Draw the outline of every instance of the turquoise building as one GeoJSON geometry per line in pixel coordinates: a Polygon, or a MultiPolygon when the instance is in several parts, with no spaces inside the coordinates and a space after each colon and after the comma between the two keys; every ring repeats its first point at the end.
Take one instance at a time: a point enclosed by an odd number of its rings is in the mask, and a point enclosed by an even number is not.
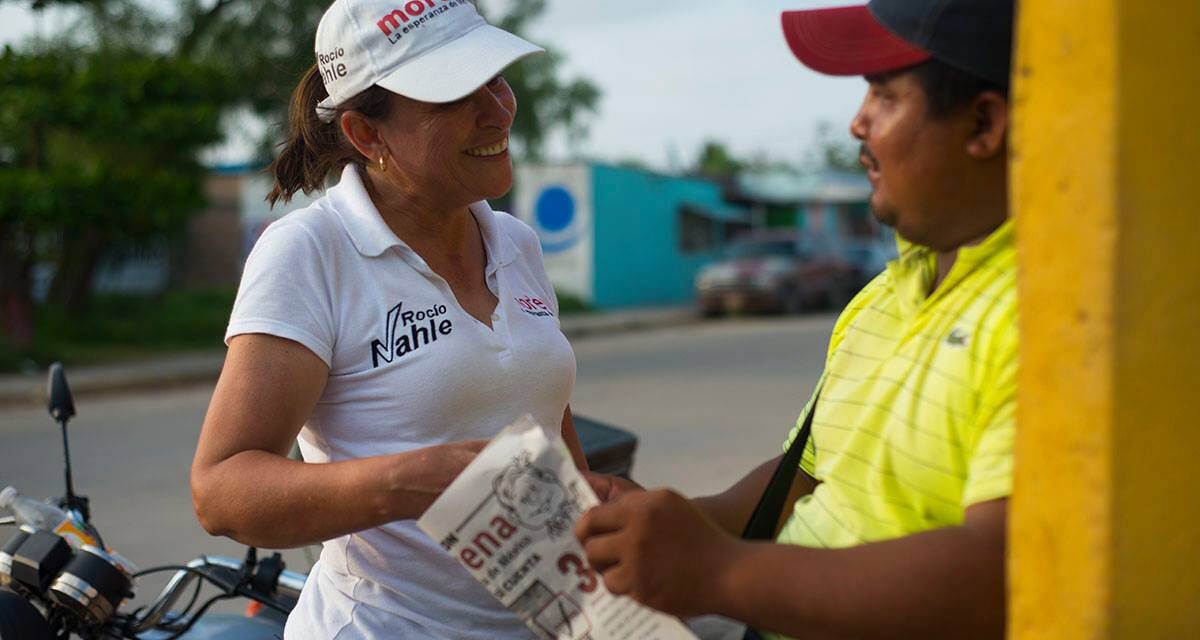
{"type": "Polygon", "coordinates": [[[571,294],[600,309],[689,304],[694,300],[693,281],[698,270],[717,256],[727,240],[750,228],[749,210],[725,204],[722,186],[701,178],[668,176],[644,170],[591,163],[517,166],[512,213],[531,225],[539,233],[548,273],[558,292],[571,294]]]}

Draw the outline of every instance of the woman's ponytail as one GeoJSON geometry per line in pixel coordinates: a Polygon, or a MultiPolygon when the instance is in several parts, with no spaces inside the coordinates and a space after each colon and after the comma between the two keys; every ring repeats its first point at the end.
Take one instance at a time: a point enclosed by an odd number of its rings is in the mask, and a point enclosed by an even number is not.
{"type": "Polygon", "coordinates": [[[281,199],[286,203],[299,190],[306,194],[323,189],[330,174],[350,163],[365,164],[365,159],[345,138],[340,128],[340,117],[343,112],[353,110],[372,118],[383,118],[387,116],[389,92],[376,85],[349,99],[337,108],[331,122],[324,122],[317,116],[317,104],[328,96],[319,68],[315,64],[306,71],[291,97],[288,116],[288,136],[279,155],[266,170],[275,177],[273,188],[266,198],[272,207],[281,199]]]}
{"type": "Polygon", "coordinates": [[[315,64],[306,71],[291,97],[288,116],[288,136],[281,152],[266,170],[275,177],[274,185],[266,200],[273,207],[280,198],[286,203],[298,190],[307,194],[324,187],[328,174],[353,159],[357,152],[345,141],[336,118],[330,122],[323,122],[317,115],[317,104],[328,96],[318,68],[315,64]]]}

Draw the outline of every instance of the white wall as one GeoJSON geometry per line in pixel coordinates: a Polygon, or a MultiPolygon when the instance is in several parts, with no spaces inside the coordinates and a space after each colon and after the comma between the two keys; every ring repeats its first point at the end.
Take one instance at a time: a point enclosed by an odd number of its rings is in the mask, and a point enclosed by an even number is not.
{"type": "Polygon", "coordinates": [[[594,265],[594,215],[590,166],[583,164],[567,165],[521,165],[516,168],[513,214],[527,223],[537,231],[541,240],[547,272],[554,286],[560,291],[570,293],[588,302],[593,301],[594,265]]]}

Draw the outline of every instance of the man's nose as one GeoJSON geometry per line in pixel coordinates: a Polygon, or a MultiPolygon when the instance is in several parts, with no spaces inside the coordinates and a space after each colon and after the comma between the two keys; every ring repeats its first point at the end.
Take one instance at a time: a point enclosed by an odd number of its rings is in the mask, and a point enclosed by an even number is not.
{"type": "Polygon", "coordinates": [[[869,121],[867,111],[867,99],[865,96],[863,101],[850,123],[850,132],[853,137],[860,141],[865,141],[869,133],[869,121]]]}
{"type": "Polygon", "coordinates": [[[865,114],[864,109],[860,108],[850,123],[849,131],[854,138],[860,141],[865,141],[869,131],[868,122],[865,114]]]}

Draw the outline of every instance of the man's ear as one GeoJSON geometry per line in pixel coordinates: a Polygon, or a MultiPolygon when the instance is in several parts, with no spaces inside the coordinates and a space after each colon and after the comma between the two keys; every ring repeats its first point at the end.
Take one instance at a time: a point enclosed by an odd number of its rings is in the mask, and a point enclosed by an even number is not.
{"type": "Polygon", "coordinates": [[[340,124],[342,131],[351,144],[367,159],[368,163],[374,162],[376,158],[386,154],[387,148],[380,134],[377,124],[356,111],[346,111],[341,115],[340,124]]]}
{"type": "Polygon", "coordinates": [[[973,120],[974,128],[972,134],[967,142],[967,153],[977,159],[989,159],[1004,153],[1008,130],[1008,100],[1001,94],[990,90],[977,96],[968,109],[973,120]]]}

